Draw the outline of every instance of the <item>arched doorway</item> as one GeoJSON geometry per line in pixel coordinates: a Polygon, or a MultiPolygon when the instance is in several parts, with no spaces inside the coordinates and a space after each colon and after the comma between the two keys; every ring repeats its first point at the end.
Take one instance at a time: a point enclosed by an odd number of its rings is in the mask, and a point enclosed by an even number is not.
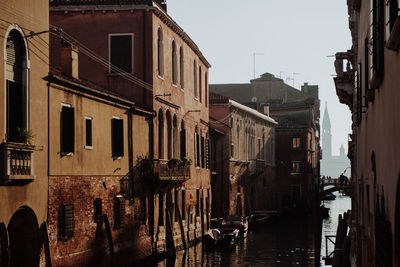
{"type": "Polygon", "coordinates": [[[30,208],[26,207],[20,207],[17,211],[12,217],[8,225],[9,242],[10,264],[11,267],[33,267],[39,266],[40,250],[40,233],[38,224],[36,216],[30,208]]]}

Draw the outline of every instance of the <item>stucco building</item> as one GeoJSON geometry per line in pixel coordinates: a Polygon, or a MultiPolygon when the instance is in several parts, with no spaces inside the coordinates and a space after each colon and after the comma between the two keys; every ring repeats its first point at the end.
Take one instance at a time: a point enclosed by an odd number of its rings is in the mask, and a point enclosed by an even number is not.
{"type": "Polygon", "coordinates": [[[263,114],[217,93],[210,93],[210,124],[213,132],[212,147],[212,178],[213,202],[212,209],[213,217],[220,218],[233,214],[248,215],[256,210],[276,210],[275,165],[275,132],[276,122],[267,114],[263,114]]]}
{"type": "Polygon", "coordinates": [[[400,21],[398,15],[398,1],[373,1],[348,1],[349,26],[352,39],[352,46],[350,50],[336,54],[335,66],[337,75],[334,79],[339,100],[350,108],[352,115],[352,132],[349,137],[349,156],[352,168],[351,181],[353,186],[351,219],[351,260],[355,266],[400,266],[400,210],[399,145],[398,138],[400,134],[399,121],[399,108],[400,94],[398,88],[400,77],[398,73],[400,66],[400,56],[398,52],[400,41],[400,21]]]}
{"type": "MultiPolygon", "coordinates": [[[[118,193],[118,187],[116,183],[118,175],[124,173],[132,177],[134,191],[132,195],[119,194],[126,205],[126,222],[131,224],[129,232],[133,238],[128,242],[122,237],[122,245],[114,246],[130,252],[132,258],[139,259],[152,255],[171,251],[199,239],[209,227],[211,195],[209,163],[208,74],[209,64],[193,41],[168,14],[165,2],[144,0],[136,1],[68,1],[57,0],[50,3],[50,23],[57,28],[51,39],[51,64],[58,69],[63,67],[61,51],[64,43],[76,45],[79,49],[79,80],[96,85],[95,89],[105,94],[116,95],[124,99],[127,103],[132,102],[137,110],[147,110],[141,116],[147,117],[148,121],[139,120],[135,125],[134,116],[130,127],[127,114],[122,112],[124,106],[117,109],[106,108],[101,117],[108,124],[106,115],[117,114],[115,119],[123,119],[121,128],[126,129],[124,136],[122,157],[117,156],[113,161],[103,165],[110,165],[107,171],[97,168],[93,169],[93,176],[103,172],[104,179],[109,176],[108,170],[116,171],[113,175],[117,176],[111,179],[112,194],[118,193]],[[140,135],[129,139],[129,130],[140,135]],[[148,109],[153,116],[146,116],[148,109]],[[148,151],[145,145],[149,145],[148,151]]],[[[90,244],[76,240],[76,244],[68,246],[62,242],[74,242],[71,239],[57,243],[53,257],[63,258],[74,257],[87,250],[93,250],[90,244]],[[61,248],[69,248],[62,253],[61,248]]],[[[68,100],[78,107],[83,100],[67,99],[58,95],[59,103],[68,100]]],[[[100,103],[89,102],[84,105],[91,105],[100,112],[100,103]]],[[[104,162],[106,155],[96,155],[98,162],[104,162]]],[[[118,236],[121,230],[112,229],[112,238],[118,236]]],[[[105,144],[98,149],[106,149],[110,145],[105,144]]],[[[94,151],[83,150],[82,155],[87,154],[94,151]]],[[[92,116],[83,114],[85,110],[79,109],[82,116],[92,116]]],[[[110,224],[113,226],[115,218],[110,218],[110,224]]],[[[78,175],[77,171],[69,174],[73,176],[78,175]]],[[[69,183],[73,185],[73,179],[68,179],[69,183]]],[[[64,161],[74,161],[67,157],[64,161]]],[[[91,197],[96,195],[94,188],[91,197]]],[[[85,205],[92,207],[90,201],[85,205]]],[[[82,218],[88,222],[92,219],[82,218]]],[[[58,111],[59,107],[53,107],[58,111]]]]}
{"type": "Polygon", "coordinates": [[[48,61],[49,49],[47,45],[49,36],[47,32],[42,32],[48,30],[48,2],[42,0],[33,2],[29,1],[17,0],[11,2],[3,0],[0,4],[0,41],[2,49],[0,56],[0,81],[2,85],[0,92],[0,132],[1,136],[0,173],[0,266],[38,266],[39,262],[45,262],[44,241],[47,235],[47,212],[48,188],[47,167],[48,157],[47,152],[48,144],[47,109],[48,105],[46,80],[42,80],[49,72],[48,61]]]}

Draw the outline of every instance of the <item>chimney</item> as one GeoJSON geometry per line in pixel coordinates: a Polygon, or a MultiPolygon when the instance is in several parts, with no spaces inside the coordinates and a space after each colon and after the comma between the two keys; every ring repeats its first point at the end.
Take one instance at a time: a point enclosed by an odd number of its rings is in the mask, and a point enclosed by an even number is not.
{"type": "Polygon", "coordinates": [[[268,104],[265,104],[263,107],[263,113],[268,116],[269,116],[269,115],[270,111],[269,113],[270,109],[270,108],[268,104]]]}
{"type": "Polygon", "coordinates": [[[79,79],[78,62],[78,47],[74,45],[67,42],[62,42],[61,49],[61,70],[75,79],[79,79]]]}

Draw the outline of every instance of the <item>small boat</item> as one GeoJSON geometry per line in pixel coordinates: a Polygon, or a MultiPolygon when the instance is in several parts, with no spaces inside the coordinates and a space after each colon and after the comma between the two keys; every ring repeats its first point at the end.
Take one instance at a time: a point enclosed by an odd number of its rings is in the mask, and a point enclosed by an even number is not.
{"type": "Polygon", "coordinates": [[[246,217],[239,215],[231,215],[227,217],[222,221],[221,228],[232,228],[237,229],[239,230],[239,234],[244,237],[246,236],[248,228],[248,221],[246,217]]]}
{"type": "Polygon", "coordinates": [[[251,226],[255,226],[266,223],[271,216],[270,214],[261,212],[257,212],[252,214],[249,216],[249,223],[251,226]]]}
{"type": "Polygon", "coordinates": [[[213,239],[214,246],[220,247],[223,248],[227,248],[231,247],[235,245],[238,239],[239,234],[239,230],[234,228],[214,228],[216,229],[212,229],[211,234],[212,239],[213,239]]]}

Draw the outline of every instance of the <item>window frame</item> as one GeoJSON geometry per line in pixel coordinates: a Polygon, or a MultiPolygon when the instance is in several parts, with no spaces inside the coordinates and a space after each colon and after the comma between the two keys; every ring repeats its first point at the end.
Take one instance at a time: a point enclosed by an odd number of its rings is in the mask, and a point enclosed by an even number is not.
{"type": "Polygon", "coordinates": [[[111,38],[114,36],[131,36],[131,70],[132,71],[128,72],[123,71],[122,73],[126,73],[133,74],[134,72],[134,33],[109,33],[108,36],[108,73],[111,75],[117,75],[121,73],[117,72],[112,72],[111,69],[111,38]]]}
{"type": "Polygon", "coordinates": [[[87,116],[84,117],[85,125],[85,144],[84,148],[88,150],[92,150],[93,148],[93,117],[87,116]],[[90,139],[91,145],[88,145],[87,141],[88,136],[86,135],[88,134],[87,131],[88,130],[87,125],[87,121],[90,121],[91,130],[90,133],[90,139]]]}
{"type": "Polygon", "coordinates": [[[73,156],[73,155],[75,151],[75,111],[74,107],[70,104],[65,103],[61,103],[60,120],[60,152],[61,156],[73,156]],[[64,108],[72,109],[73,113],[73,129],[71,130],[72,132],[72,143],[73,143],[72,147],[72,151],[68,151],[63,149],[66,148],[64,144],[64,130],[63,109],[64,108]]]}
{"type": "Polygon", "coordinates": [[[293,137],[292,138],[292,149],[295,150],[300,150],[301,148],[301,137],[297,136],[293,137]]]}
{"type": "Polygon", "coordinates": [[[116,116],[112,116],[111,123],[111,142],[112,152],[111,150],[112,158],[115,160],[122,159],[120,158],[124,157],[124,120],[121,118],[116,116]],[[121,121],[122,125],[122,138],[121,145],[120,149],[121,149],[120,154],[115,154],[118,152],[118,148],[115,146],[118,146],[118,142],[116,143],[114,143],[114,138],[119,138],[116,136],[114,137],[113,121],[116,120],[121,121]]]}

